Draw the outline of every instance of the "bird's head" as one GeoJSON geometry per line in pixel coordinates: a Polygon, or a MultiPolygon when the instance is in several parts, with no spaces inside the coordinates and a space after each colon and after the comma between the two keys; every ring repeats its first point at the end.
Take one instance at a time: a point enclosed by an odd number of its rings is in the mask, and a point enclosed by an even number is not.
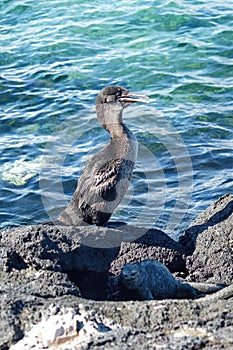
{"type": "Polygon", "coordinates": [[[138,102],[148,103],[148,98],[147,96],[129,92],[128,90],[120,86],[108,86],[101,90],[97,97],[96,102],[96,109],[98,117],[100,122],[103,126],[107,123],[122,123],[122,113],[123,109],[133,103],[138,102]]]}

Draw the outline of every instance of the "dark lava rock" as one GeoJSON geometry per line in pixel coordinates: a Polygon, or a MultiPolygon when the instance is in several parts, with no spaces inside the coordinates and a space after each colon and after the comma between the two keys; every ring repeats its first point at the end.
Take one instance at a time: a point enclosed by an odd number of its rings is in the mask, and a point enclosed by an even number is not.
{"type": "MultiPolygon", "coordinates": [[[[133,242],[125,242],[125,241],[121,243],[120,251],[116,259],[112,262],[110,271],[115,275],[119,275],[123,265],[127,263],[131,263],[138,262],[144,260],[157,260],[162,263],[172,272],[186,272],[185,261],[184,256],[185,250],[183,246],[175,241],[162,231],[154,229],[150,229],[144,235],[133,242]]],[[[124,230],[127,230],[128,233],[133,232],[140,232],[141,228],[127,226],[124,230]]]]}
{"type": "Polygon", "coordinates": [[[1,239],[1,246],[4,251],[0,256],[3,265],[5,269],[10,268],[18,268],[18,266],[32,266],[38,269],[46,269],[68,271],[76,269],[82,270],[85,269],[91,271],[102,272],[108,270],[110,262],[117,256],[119,249],[117,245],[115,246],[111,244],[111,240],[107,241],[106,237],[117,235],[118,231],[107,228],[98,228],[92,227],[76,228],[65,226],[56,226],[34,225],[32,226],[21,227],[11,230],[9,229],[0,231],[1,239]],[[83,242],[90,243],[90,245],[84,245],[83,242]],[[105,241],[105,246],[101,243],[105,241]]]}
{"type": "Polygon", "coordinates": [[[81,296],[79,289],[75,284],[71,282],[67,274],[64,273],[45,270],[41,270],[37,271],[30,268],[23,271],[14,270],[8,274],[3,272],[1,272],[0,286],[1,290],[8,294],[8,298],[11,294],[13,300],[15,295],[20,296],[18,295],[38,296],[44,298],[59,297],[57,296],[70,295],[81,296]]]}
{"type": "MultiPolygon", "coordinates": [[[[11,316],[11,324],[6,324],[5,320],[1,323],[3,336],[1,340],[0,350],[6,350],[12,342],[12,334],[14,334],[14,343],[25,335],[29,334],[11,350],[32,349],[34,345],[37,350],[44,349],[39,346],[40,333],[35,331],[36,324],[40,321],[44,322],[43,332],[46,333],[46,327],[50,335],[53,331],[50,320],[53,315],[64,317],[71,312],[73,320],[77,317],[76,335],[71,338],[67,337],[66,341],[55,343],[57,350],[68,350],[79,349],[83,350],[142,349],[154,349],[158,348],[179,350],[188,349],[212,349],[216,350],[223,349],[231,350],[233,343],[233,303],[232,299],[227,301],[207,302],[196,300],[192,301],[186,300],[178,300],[118,302],[95,302],[88,300],[82,300],[72,296],[43,300],[36,298],[28,300],[24,297],[19,301],[8,303],[4,314],[8,311],[8,321],[11,316]],[[28,332],[32,329],[34,323],[34,331],[31,336],[28,332]]],[[[62,328],[58,323],[58,335],[62,328]]]]}
{"type": "Polygon", "coordinates": [[[114,230],[106,228],[94,228],[88,227],[81,229],[76,229],[71,227],[39,225],[22,227],[11,230],[1,230],[1,237],[0,270],[8,272],[15,270],[20,270],[22,274],[30,268],[37,271],[46,270],[57,272],[66,273],[69,277],[71,281],[79,286],[82,296],[98,299],[103,299],[107,289],[107,275],[111,263],[118,253],[119,247],[109,247],[108,239],[104,239],[106,235],[117,234],[114,230]],[[85,237],[85,243],[89,240],[92,246],[82,245],[83,237],[85,237]],[[107,248],[98,247],[98,240],[100,246],[103,239],[107,248]]]}
{"type": "Polygon", "coordinates": [[[232,218],[233,210],[233,194],[228,194],[220,198],[198,216],[192,223],[189,229],[186,230],[184,234],[180,238],[178,242],[184,246],[187,255],[191,255],[196,248],[196,241],[198,236],[202,234],[203,237],[205,237],[210,234],[210,235],[214,232],[221,232],[223,236],[227,237],[233,230],[233,222],[232,218]]]}
{"type": "Polygon", "coordinates": [[[188,235],[199,232],[199,234],[196,239],[195,249],[192,255],[187,258],[186,266],[189,272],[189,276],[193,281],[221,283],[229,284],[233,282],[233,195],[226,195],[214,203],[198,217],[193,226],[188,231],[188,235]]]}
{"type": "Polygon", "coordinates": [[[232,195],[221,198],[202,214],[178,244],[160,231],[123,226],[114,228],[104,227],[90,227],[76,228],[60,226],[38,225],[0,231],[0,302],[1,309],[0,350],[42,349],[49,346],[45,337],[52,335],[51,321],[53,316],[61,317],[61,324],[55,322],[55,330],[54,337],[51,341],[57,350],[72,349],[88,350],[93,349],[152,349],[156,347],[163,349],[225,349],[229,350],[233,348],[233,298],[226,300],[204,298],[193,300],[132,301],[124,302],[95,301],[105,299],[107,279],[111,267],[112,278],[116,278],[122,264],[149,259],[156,259],[163,263],[173,271],[185,271],[185,255],[193,250],[193,256],[187,257],[187,267],[193,280],[225,282],[232,282],[232,195]],[[63,317],[69,317],[73,325],[63,323],[63,317]],[[35,328],[39,326],[41,321],[43,325],[36,334],[35,328]],[[43,345],[40,341],[45,336],[43,345]],[[69,336],[70,329],[74,332],[69,336]]]}

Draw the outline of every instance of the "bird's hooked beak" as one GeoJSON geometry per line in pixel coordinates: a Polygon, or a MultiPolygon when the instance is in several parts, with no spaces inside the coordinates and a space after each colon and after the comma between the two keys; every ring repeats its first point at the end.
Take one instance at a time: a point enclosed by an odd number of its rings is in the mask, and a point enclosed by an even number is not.
{"type": "Polygon", "coordinates": [[[143,95],[135,93],[128,92],[118,97],[118,100],[122,102],[131,103],[138,102],[145,103],[149,103],[149,97],[147,95],[143,95]]]}

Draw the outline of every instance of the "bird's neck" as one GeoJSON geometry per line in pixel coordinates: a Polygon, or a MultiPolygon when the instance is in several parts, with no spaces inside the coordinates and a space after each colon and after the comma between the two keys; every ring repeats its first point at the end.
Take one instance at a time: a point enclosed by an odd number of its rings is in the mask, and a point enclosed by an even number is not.
{"type": "Polygon", "coordinates": [[[123,138],[135,140],[135,138],[132,132],[128,129],[124,123],[113,123],[105,125],[105,129],[110,133],[112,139],[121,138],[123,138]]]}

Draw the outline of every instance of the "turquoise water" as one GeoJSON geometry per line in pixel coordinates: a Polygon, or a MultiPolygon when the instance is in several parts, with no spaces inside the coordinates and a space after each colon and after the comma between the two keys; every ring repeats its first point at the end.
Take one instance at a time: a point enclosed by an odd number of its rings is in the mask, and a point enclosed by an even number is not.
{"type": "Polygon", "coordinates": [[[233,142],[232,134],[233,124],[232,111],[233,73],[233,1],[181,1],[124,0],[107,2],[100,0],[95,1],[27,0],[22,1],[2,0],[0,7],[0,182],[0,228],[40,222],[56,216],[68,202],[75,188],[78,177],[87,160],[107,142],[109,136],[99,125],[95,115],[94,103],[99,90],[110,84],[119,84],[133,91],[150,95],[150,105],[133,105],[124,111],[124,120],[139,140],[139,155],[130,189],[122,204],[113,215],[112,219],[149,227],[153,226],[174,234],[187,227],[197,214],[220,196],[232,192],[233,142]]]}

